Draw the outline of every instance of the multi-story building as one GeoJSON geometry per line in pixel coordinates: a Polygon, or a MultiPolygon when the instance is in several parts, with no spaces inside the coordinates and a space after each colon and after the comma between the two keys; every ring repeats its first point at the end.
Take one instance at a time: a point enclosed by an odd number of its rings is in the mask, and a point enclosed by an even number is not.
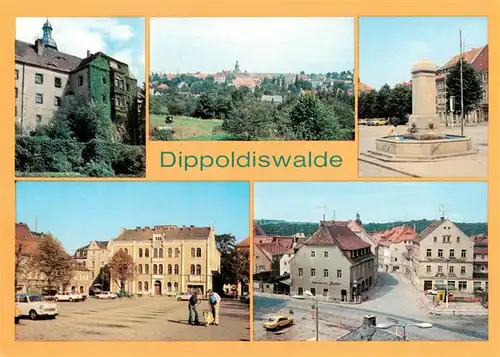
{"type": "MultiPolygon", "coordinates": [[[[475,48],[463,53],[463,60],[471,64],[479,75],[481,83],[482,93],[482,99],[478,108],[474,112],[470,113],[466,116],[466,120],[473,122],[483,122],[488,121],[488,45],[482,46],[484,47],[475,48]]],[[[446,77],[449,72],[460,60],[460,55],[458,54],[437,70],[436,77],[437,98],[436,96],[437,113],[443,122],[452,122],[454,116],[447,111],[448,106],[446,98],[447,94],[446,83],[446,77]]],[[[455,117],[455,121],[459,120],[455,117]]]]}
{"type": "Polygon", "coordinates": [[[318,230],[299,247],[291,261],[291,288],[293,293],[301,295],[306,291],[310,291],[314,295],[324,299],[333,300],[352,301],[357,299],[371,287],[375,284],[375,271],[377,267],[375,263],[375,258],[370,249],[371,245],[360,238],[345,225],[322,224],[318,230]]]}
{"type": "Polygon", "coordinates": [[[71,292],[83,294],[88,294],[89,290],[92,285],[94,280],[92,277],[92,271],[82,264],[77,262],[74,264],[73,275],[66,289],[71,292]]]}
{"type": "Polygon", "coordinates": [[[15,112],[16,122],[26,135],[40,124],[47,124],[62,107],[65,101],[72,97],[80,96],[89,101],[100,104],[104,114],[117,123],[127,124],[131,140],[137,142],[142,135],[139,131],[138,112],[138,92],[137,81],[129,69],[128,65],[100,52],[92,54],[87,50],[87,58],[82,58],[59,51],[58,46],[52,36],[52,25],[47,21],[43,26],[43,37],[36,40],[34,44],[15,40],[15,112]]]}
{"type": "Polygon", "coordinates": [[[97,241],[93,240],[87,245],[76,250],[74,256],[75,261],[89,270],[90,279],[94,283],[104,285],[103,282],[104,275],[102,272],[103,268],[108,264],[110,256],[112,241],[97,241]]]}
{"type": "MultiPolygon", "coordinates": [[[[339,226],[341,225],[346,226],[353,232],[362,240],[370,245],[370,249],[375,259],[375,266],[378,267],[378,263],[379,249],[378,244],[374,238],[364,229],[360,219],[359,211],[356,215],[356,220],[342,221],[322,221],[321,224],[328,225],[335,225],[339,226]]],[[[378,278],[378,272],[375,268],[374,278],[376,282],[378,278]]]]}
{"type": "Polygon", "coordinates": [[[33,292],[32,288],[40,289],[44,285],[45,281],[41,275],[31,269],[30,262],[31,256],[37,247],[37,239],[40,233],[32,232],[26,223],[16,223],[15,238],[15,277],[16,291],[25,293],[29,292],[33,292]]]}
{"type": "Polygon", "coordinates": [[[386,271],[403,271],[403,255],[407,250],[406,246],[411,246],[413,240],[417,235],[416,229],[406,226],[397,226],[383,232],[377,234],[379,249],[378,253],[379,255],[378,263],[380,268],[386,271]]]}
{"type": "Polygon", "coordinates": [[[474,242],[473,271],[474,283],[474,290],[480,288],[485,291],[489,290],[488,289],[488,240],[487,236],[477,236],[472,238],[474,242]]]}
{"type": "Polygon", "coordinates": [[[473,292],[473,267],[474,241],[449,220],[442,217],[433,222],[413,239],[413,243],[404,255],[404,267],[405,273],[420,291],[425,291],[436,286],[447,286],[457,289],[458,294],[469,294],[473,292]]]}
{"type": "MultiPolygon", "coordinates": [[[[214,278],[220,271],[220,253],[216,248],[214,227],[206,227],[163,225],[159,226],[130,229],[122,229],[121,233],[113,241],[111,248],[111,260],[114,253],[120,250],[124,251],[132,256],[136,270],[135,277],[126,283],[125,288],[133,293],[163,295],[175,292],[184,292],[199,289],[204,295],[209,289],[213,289],[214,278]]],[[[118,289],[116,282],[111,276],[113,289],[118,289]]]]}

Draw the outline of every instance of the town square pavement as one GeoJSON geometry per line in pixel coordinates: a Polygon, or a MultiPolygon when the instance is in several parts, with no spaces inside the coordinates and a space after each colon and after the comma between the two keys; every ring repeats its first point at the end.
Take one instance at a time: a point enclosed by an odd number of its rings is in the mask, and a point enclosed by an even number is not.
{"type": "MultiPolygon", "coordinates": [[[[392,178],[405,177],[477,177],[481,178],[487,176],[488,150],[488,128],[487,124],[476,124],[478,125],[464,127],[464,135],[471,137],[472,147],[479,150],[478,154],[473,155],[458,157],[430,162],[386,162],[361,155],[369,150],[375,150],[375,139],[383,136],[387,136],[389,132],[389,126],[359,126],[358,141],[359,139],[359,177],[388,177],[392,178]]],[[[442,126],[442,131],[447,134],[460,135],[460,127],[455,125],[454,127],[446,127],[442,126]]],[[[402,133],[407,130],[407,126],[397,126],[397,133],[402,133]]]]}
{"type": "MultiPolygon", "coordinates": [[[[114,341],[118,340],[151,341],[210,340],[223,341],[227,340],[240,341],[248,341],[250,337],[249,327],[250,323],[249,305],[236,300],[223,300],[221,304],[219,326],[191,326],[187,324],[188,312],[187,301],[177,301],[171,298],[163,297],[140,297],[131,299],[97,300],[90,298],[83,302],[59,302],[60,314],[58,318],[32,321],[27,319],[22,319],[16,327],[16,340],[86,341],[95,340],[114,341]]],[[[208,310],[208,301],[203,301],[198,310],[201,316],[203,310],[208,310]]]]}

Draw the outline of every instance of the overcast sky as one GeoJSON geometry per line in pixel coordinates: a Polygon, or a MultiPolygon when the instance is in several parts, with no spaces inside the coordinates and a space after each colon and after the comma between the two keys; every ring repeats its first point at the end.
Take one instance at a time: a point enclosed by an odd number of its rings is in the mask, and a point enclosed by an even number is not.
{"type": "Polygon", "coordinates": [[[215,72],[234,68],[234,64],[238,60],[242,71],[261,73],[280,73],[304,71],[308,73],[323,73],[335,71],[354,70],[354,18],[152,18],[150,27],[151,65],[151,72],[215,72]]]}
{"type": "MultiPolygon", "coordinates": [[[[94,53],[100,51],[118,60],[128,64],[133,74],[138,80],[138,85],[141,85],[145,77],[145,24],[143,18],[48,18],[54,30],[52,35],[57,44],[59,51],[82,58],[86,57],[87,49],[94,53]]],[[[16,39],[27,42],[34,43],[35,39],[42,36],[42,27],[47,18],[16,18],[16,39]]]]}

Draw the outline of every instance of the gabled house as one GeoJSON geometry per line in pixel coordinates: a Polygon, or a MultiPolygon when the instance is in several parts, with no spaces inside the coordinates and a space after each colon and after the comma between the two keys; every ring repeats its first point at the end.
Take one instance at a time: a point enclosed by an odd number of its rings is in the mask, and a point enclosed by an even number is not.
{"type": "Polygon", "coordinates": [[[371,251],[371,245],[364,241],[345,225],[335,225],[322,223],[318,230],[299,247],[291,261],[291,277],[292,293],[302,295],[305,291],[309,291],[320,299],[350,301],[358,300],[366,291],[375,284],[375,271],[377,267],[375,263],[375,257],[371,251]]]}
{"type": "Polygon", "coordinates": [[[461,230],[458,226],[448,219],[442,218],[434,221],[414,238],[411,245],[404,254],[403,268],[405,273],[419,291],[425,291],[437,286],[447,286],[457,290],[457,294],[469,294],[473,292],[473,265],[474,241],[461,230]]]}

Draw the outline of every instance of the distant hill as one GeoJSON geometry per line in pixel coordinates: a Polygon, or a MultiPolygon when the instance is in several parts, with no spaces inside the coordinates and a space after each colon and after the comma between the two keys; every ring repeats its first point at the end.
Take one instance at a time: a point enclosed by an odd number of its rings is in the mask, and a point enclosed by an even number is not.
{"type": "MultiPolygon", "coordinates": [[[[311,235],[319,228],[319,223],[309,222],[293,222],[279,221],[276,223],[266,223],[274,220],[261,220],[257,220],[266,234],[271,235],[278,235],[289,236],[298,233],[303,233],[307,236],[311,235]]],[[[382,231],[389,229],[395,226],[400,226],[404,225],[414,227],[419,233],[431,224],[432,220],[420,219],[422,220],[401,221],[382,223],[363,223],[364,229],[369,232],[382,231]]],[[[470,236],[473,235],[487,234],[487,223],[481,222],[474,223],[458,222],[454,222],[464,233],[470,236]]]]}

